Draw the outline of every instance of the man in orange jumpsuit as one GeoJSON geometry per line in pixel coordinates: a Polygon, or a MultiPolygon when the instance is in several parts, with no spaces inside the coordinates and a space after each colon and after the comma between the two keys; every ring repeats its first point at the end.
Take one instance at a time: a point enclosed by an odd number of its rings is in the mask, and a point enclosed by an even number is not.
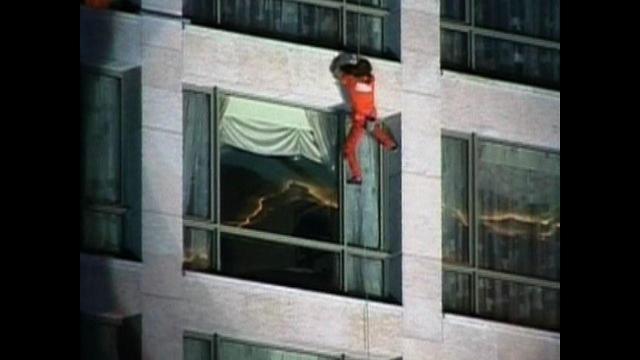
{"type": "Polygon", "coordinates": [[[397,145],[393,138],[383,129],[377,116],[377,111],[375,105],[375,79],[371,72],[372,68],[370,62],[365,59],[351,59],[345,64],[338,64],[342,59],[337,58],[331,66],[331,70],[345,88],[352,106],[352,125],[344,147],[344,155],[351,171],[351,176],[346,182],[358,185],[362,183],[362,172],[357,157],[358,149],[369,122],[374,122],[373,136],[382,145],[385,150],[396,150],[397,145]]]}

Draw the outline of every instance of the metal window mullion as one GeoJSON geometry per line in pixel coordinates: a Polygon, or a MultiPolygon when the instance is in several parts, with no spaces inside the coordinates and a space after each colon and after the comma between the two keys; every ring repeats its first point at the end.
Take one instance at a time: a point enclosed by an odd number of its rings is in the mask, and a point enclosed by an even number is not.
{"type": "Polygon", "coordinates": [[[217,225],[221,233],[235,235],[244,237],[248,237],[254,240],[276,243],[307,248],[324,251],[335,252],[339,252],[343,250],[343,245],[333,243],[329,243],[284,235],[254,230],[245,229],[221,224],[222,225],[217,225]]]}
{"type": "Polygon", "coordinates": [[[211,348],[212,360],[216,360],[219,358],[218,351],[220,347],[219,346],[219,337],[217,333],[214,333],[212,337],[211,338],[211,348]]]}
{"type": "Polygon", "coordinates": [[[472,225],[473,253],[473,259],[472,263],[475,270],[473,274],[473,314],[479,314],[479,281],[478,273],[479,251],[478,247],[479,237],[478,210],[479,201],[477,195],[478,188],[477,185],[477,166],[478,162],[476,158],[478,154],[476,150],[477,143],[476,134],[471,135],[469,150],[470,151],[471,173],[472,197],[471,195],[472,202],[470,205],[472,219],[473,219],[472,225]]]}
{"type": "Polygon", "coordinates": [[[475,43],[475,0],[468,0],[470,4],[470,20],[471,28],[468,34],[469,51],[470,61],[470,68],[475,70],[476,66],[475,43]]]}
{"type": "Polygon", "coordinates": [[[357,247],[351,247],[347,245],[345,249],[348,254],[351,255],[370,258],[375,259],[388,259],[396,256],[400,253],[393,254],[378,250],[375,250],[357,247]]]}
{"type": "Polygon", "coordinates": [[[345,188],[344,167],[344,163],[340,154],[342,154],[342,147],[345,142],[346,136],[347,115],[343,112],[338,113],[339,120],[338,124],[344,124],[338,126],[338,139],[342,139],[337,143],[340,144],[337,152],[338,162],[338,173],[340,205],[339,218],[340,225],[339,228],[339,239],[343,247],[341,259],[341,266],[342,272],[341,276],[342,282],[342,288],[345,294],[348,292],[347,269],[346,262],[348,257],[347,252],[348,248],[346,243],[344,227],[345,205],[345,188]]]}
{"type": "Polygon", "coordinates": [[[484,28],[473,25],[466,24],[445,19],[441,19],[441,28],[461,32],[471,32],[475,34],[502,40],[514,42],[521,44],[535,46],[550,49],[560,50],[560,43],[555,41],[547,40],[524,35],[497,30],[484,28]]]}
{"type": "Polygon", "coordinates": [[[221,4],[222,0],[211,0],[216,2],[215,7],[216,15],[215,13],[216,24],[219,25],[221,24],[221,17],[222,19],[221,12],[221,8],[222,8],[221,4]]]}
{"type": "Polygon", "coordinates": [[[347,46],[348,41],[347,30],[347,11],[345,6],[341,6],[342,27],[342,45],[345,49],[347,46]]]}
{"type": "MultiPolygon", "coordinates": [[[[220,216],[220,183],[219,179],[220,173],[220,148],[218,138],[218,130],[219,93],[217,87],[214,87],[211,96],[211,112],[210,117],[211,143],[213,154],[210,165],[212,170],[210,171],[212,191],[211,192],[212,201],[211,205],[212,209],[212,219],[214,224],[216,224],[214,232],[214,237],[216,256],[216,263],[215,270],[219,272],[221,269],[221,236],[219,226],[218,227],[220,216]]],[[[216,1],[219,5],[220,0],[216,1]]]]}

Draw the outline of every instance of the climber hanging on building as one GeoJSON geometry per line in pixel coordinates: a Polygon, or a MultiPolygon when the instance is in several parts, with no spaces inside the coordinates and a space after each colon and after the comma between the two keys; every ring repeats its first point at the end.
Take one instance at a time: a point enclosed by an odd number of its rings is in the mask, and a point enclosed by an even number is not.
{"type": "Polygon", "coordinates": [[[330,69],[343,86],[351,104],[352,125],[344,147],[344,156],[348,163],[352,175],[346,182],[358,185],[362,183],[362,173],[358,158],[358,151],[361,141],[367,130],[368,125],[374,124],[372,133],[375,139],[387,150],[393,151],[397,149],[397,145],[391,134],[382,127],[375,104],[375,79],[372,73],[372,67],[369,61],[354,55],[350,56],[340,55],[332,62],[330,69]]]}

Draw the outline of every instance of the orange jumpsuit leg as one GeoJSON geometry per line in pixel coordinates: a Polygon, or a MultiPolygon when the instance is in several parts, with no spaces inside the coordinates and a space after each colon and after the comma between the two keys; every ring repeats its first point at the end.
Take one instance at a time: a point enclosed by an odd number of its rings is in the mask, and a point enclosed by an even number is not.
{"type": "Polygon", "coordinates": [[[384,129],[379,123],[376,123],[374,127],[373,134],[376,140],[382,145],[385,150],[389,150],[394,149],[397,145],[393,139],[384,129]]]}
{"type": "Polygon", "coordinates": [[[365,127],[365,118],[356,114],[353,119],[351,129],[345,143],[344,151],[344,155],[347,160],[351,172],[351,176],[362,178],[362,171],[357,156],[359,146],[366,130],[365,127]]]}

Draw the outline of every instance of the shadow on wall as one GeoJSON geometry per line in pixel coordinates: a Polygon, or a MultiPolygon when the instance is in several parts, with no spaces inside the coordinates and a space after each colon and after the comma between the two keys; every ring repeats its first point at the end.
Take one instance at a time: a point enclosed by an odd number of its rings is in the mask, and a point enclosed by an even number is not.
{"type": "MultiPolygon", "coordinates": [[[[101,116],[95,109],[110,102],[106,98],[110,84],[95,82],[96,75],[88,82],[89,75],[83,75],[82,65],[99,65],[116,60],[117,47],[114,26],[111,15],[114,7],[125,11],[137,11],[140,0],[127,1],[117,0],[81,0],[80,5],[80,97],[79,136],[82,140],[79,148],[81,172],[79,198],[79,229],[78,233],[81,252],[90,244],[95,247],[103,246],[109,242],[102,241],[121,229],[113,226],[113,219],[103,213],[88,210],[88,198],[98,198],[97,194],[103,194],[106,190],[97,188],[89,178],[101,178],[101,173],[107,166],[88,166],[94,153],[102,148],[99,144],[92,147],[92,151],[87,150],[87,138],[93,139],[95,130],[100,126],[89,126],[87,119],[101,116]],[[85,105],[92,101],[98,101],[89,108],[85,105]]],[[[116,353],[119,359],[141,359],[141,314],[132,314],[131,304],[126,303],[131,295],[119,294],[114,277],[112,258],[87,255],[80,258],[80,295],[81,359],[99,359],[106,358],[112,353],[116,353]]],[[[108,120],[103,117],[91,124],[106,125],[108,120]]],[[[109,135],[104,135],[105,142],[109,139],[109,135]]]]}

